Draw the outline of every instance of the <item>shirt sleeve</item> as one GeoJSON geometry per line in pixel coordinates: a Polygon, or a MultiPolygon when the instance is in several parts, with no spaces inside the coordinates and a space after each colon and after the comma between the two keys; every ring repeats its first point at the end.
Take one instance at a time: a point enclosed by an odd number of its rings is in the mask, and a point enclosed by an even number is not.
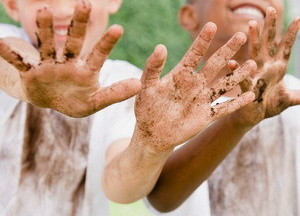
{"type": "MultiPolygon", "coordinates": [[[[96,112],[94,123],[94,128],[101,128],[101,139],[104,144],[106,148],[112,143],[120,139],[126,138],[130,138],[133,132],[135,124],[134,105],[135,97],[126,100],[112,105],[97,113],[96,112]]],[[[108,86],[118,82],[126,79],[133,78],[139,79],[141,75],[141,70],[127,62],[118,60],[117,61],[107,60],[100,72],[100,82],[99,80],[101,86],[108,86]]]]}
{"type": "Polygon", "coordinates": [[[21,28],[18,27],[13,25],[0,23],[0,36],[1,38],[6,37],[22,37],[21,28]]]}

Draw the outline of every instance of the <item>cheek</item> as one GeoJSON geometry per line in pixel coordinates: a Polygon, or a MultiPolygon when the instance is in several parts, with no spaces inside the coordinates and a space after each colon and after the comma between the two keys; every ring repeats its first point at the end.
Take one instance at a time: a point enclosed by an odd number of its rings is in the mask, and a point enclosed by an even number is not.
{"type": "Polygon", "coordinates": [[[39,1],[38,4],[33,2],[30,0],[20,0],[18,1],[19,15],[19,21],[21,25],[33,43],[36,44],[36,31],[37,33],[36,18],[37,12],[40,7],[41,9],[43,5],[39,4],[41,3],[39,1]],[[22,8],[26,8],[26,10],[22,10],[22,8]]]}
{"type": "Polygon", "coordinates": [[[103,11],[100,12],[96,10],[93,10],[90,15],[90,17],[87,28],[86,33],[84,44],[84,48],[83,53],[89,52],[98,40],[100,39],[104,32],[107,26],[108,22],[108,14],[103,12],[103,11]]]}
{"type": "Polygon", "coordinates": [[[107,13],[103,10],[93,10],[90,15],[90,19],[88,25],[88,33],[95,36],[99,38],[102,35],[106,28],[108,24],[109,20],[108,13],[107,13]]]}
{"type": "Polygon", "coordinates": [[[25,18],[21,18],[21,22],[20,22],[22,26],[34,44],[36,44],[36,34],[37,30],[36,21],[36,16],[32,14],[34,14],[35,13],[29,14],[31,13],[25,13],[27,14],[23,17],[25,18]]]}
{"type": "Polygon", "coordinates": [[[212,21],[216,23],[216,24],[220,24],[224,22],[225,21],[225,17],[227,10],[227,6],[226,8],[224,0],[214,0],[216,1],[211,1],[211,3],[209,3],[208,2],[207,7],[203,12],[208,19],[206,20],[208,21],[212,21]]]}

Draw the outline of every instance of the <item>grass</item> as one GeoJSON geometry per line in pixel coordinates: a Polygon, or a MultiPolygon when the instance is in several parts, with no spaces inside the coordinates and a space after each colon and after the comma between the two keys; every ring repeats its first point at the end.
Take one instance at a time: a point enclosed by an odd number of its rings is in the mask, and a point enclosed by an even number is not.
{"type": "Polygon", "coordinates": [[[134,203],[125,205],[123,204],[119,204],[111,202],[110,203],[110,212],[109,216],[153,216],[153,214],[152,214],[147,210],[142,201],[139,201],[134,203]]]}

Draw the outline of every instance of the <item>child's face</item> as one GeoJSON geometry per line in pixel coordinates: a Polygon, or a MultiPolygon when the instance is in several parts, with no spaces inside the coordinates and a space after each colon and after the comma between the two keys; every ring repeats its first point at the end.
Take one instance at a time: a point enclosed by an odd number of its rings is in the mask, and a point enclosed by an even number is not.
{"type": "MultiPolygon", "coordinates": [[[[58,49],[63,45],[66,39],[68,26],[69,27],[76,4],[80,1],[76,0],[4,0],[3,2],[6,9],[8,13],[12,18],[21,23],[22,26],[33,42],[36,44],[36,38],[35,34],[37,30],[36,23],[36,19],[37,11],[42,8],[47,7],[53,15],[53,21],[54,35],[55,43],[58,49]]],[[[109,14],[117,11],[121,3],[121,0],[88,0],[92,8],[88,25],[86,33],[86,42],[85,46],[89,48],[94,44],[96,40],[100,38],[108,23],[109,14]]]]}
{"type": "Polygon", "coordinates": [[[234,33],[239,31],[248,32],[248,22],[251,20],[257,20],[260,25],[264,24],[263,23],[267,8],[271,6],[277,10],[278,16],[278,30],[281,31],[282,25],[284,5],[283,4],[283,0],[195,0],[195,5],[197,13],[201,28],[206,22],[211,21],[217,24],[218,30],[216,37],[222,37],[226,40],[234,34],[234,33]]]}

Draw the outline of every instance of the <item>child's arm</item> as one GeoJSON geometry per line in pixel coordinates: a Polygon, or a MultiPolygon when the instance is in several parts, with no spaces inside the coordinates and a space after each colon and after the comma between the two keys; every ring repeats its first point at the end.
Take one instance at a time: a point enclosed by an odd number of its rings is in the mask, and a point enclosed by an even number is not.
{"type": "Polygon", "coordinates": [[[227,44],[214,54],[198,72],[195,71],[201,59],[205,54],[216,31],[216,26],[210,22],[203,29],[190,49],[174,69],[167,75],[160,79],[159,77],[164,65],[167,53],[165,47],[158,46],[148,60],[142,79],[142,89],[136,98],[135,112],[137,120],[134,133],[129,145],[124,147],[125,141],[112,146],[107,153],[107,162],[102,181],[104,190],[107,196],[114,201],[125,203],[134,201],[147,195],[152,189],[168,156],[172,153],[174,147],[184,142],[194,136],[214,120],[234,111],[255,99],[253,93],[249,92],[243,94],[239,97],[224,103],[212,106],[212,102],[221,95],[230,90],[256,69],[256,65],[253,61],[249,61],[229,75],[216,79],[218,72],[226,65],[228,61],[240,48],[246,42],[246,36],[242,33],[236,34],[227,44]]]}
{"type": "Polygon", "coordinates": [[[282,79],[286,71],[291,48],[295,40],[300,23],[299,19],[294,21],[278,47],[274,42],[275,32],[276,14],[274,10],[270,9],[267,14],[264,30],[260,36],[256,22],[250,22],[250,48],[251,56],[258,64],[258,72],[252,75],[252,79],[247,80],[243,85],[243,89],[252,89],[256,95],[256,100],[237,111],[217,121],[211,125],[204,131],[170,156],[166,163],[155,187],[148,197],[151,204],[160,211],[167,212],[175,209],[191,195],[203,181],[205,181],[208,177],[227,155],[238,143],[247,131],[264,119],[270,117],[277,115],[290,106],[296,105],[300,105],[300,91],[290,91],[283,83],[282,79]]]}
{"type": "Polygon", "coordinates": [[[39,47],[39,53],[28,45],[24,46],[24,42],[20,42],[11,44],[7,40],[0,40],[0,56],[15,67],[14,71],[10,68],[9,72],[2,64],[0,76],[1,80],[0,87],[11,95],[40,107],[51,108],[73,117],[81,117],[89,115],[112,104],[126,99],[138,93],[142,84],[136,79],[130,79],[119,82],[105,88],[99,85],[99,71],[107,57],[116,43],[123,33],[123,29],[119,26],[112,26],[96,44],[91,52],[86,55],[81,54],[85,33],[90,11],[90,6],[85,4],[79,4],[76,8],[73,18],[73,23],[69,30],[68,38],[61,59],[54,45],[52,25],[52,16],[47,9],[41,10],[38,14],[37,20],[39,31],[38,35],[39,47]],[[25,51],[29,48],[30,52],[25,51]]]}

